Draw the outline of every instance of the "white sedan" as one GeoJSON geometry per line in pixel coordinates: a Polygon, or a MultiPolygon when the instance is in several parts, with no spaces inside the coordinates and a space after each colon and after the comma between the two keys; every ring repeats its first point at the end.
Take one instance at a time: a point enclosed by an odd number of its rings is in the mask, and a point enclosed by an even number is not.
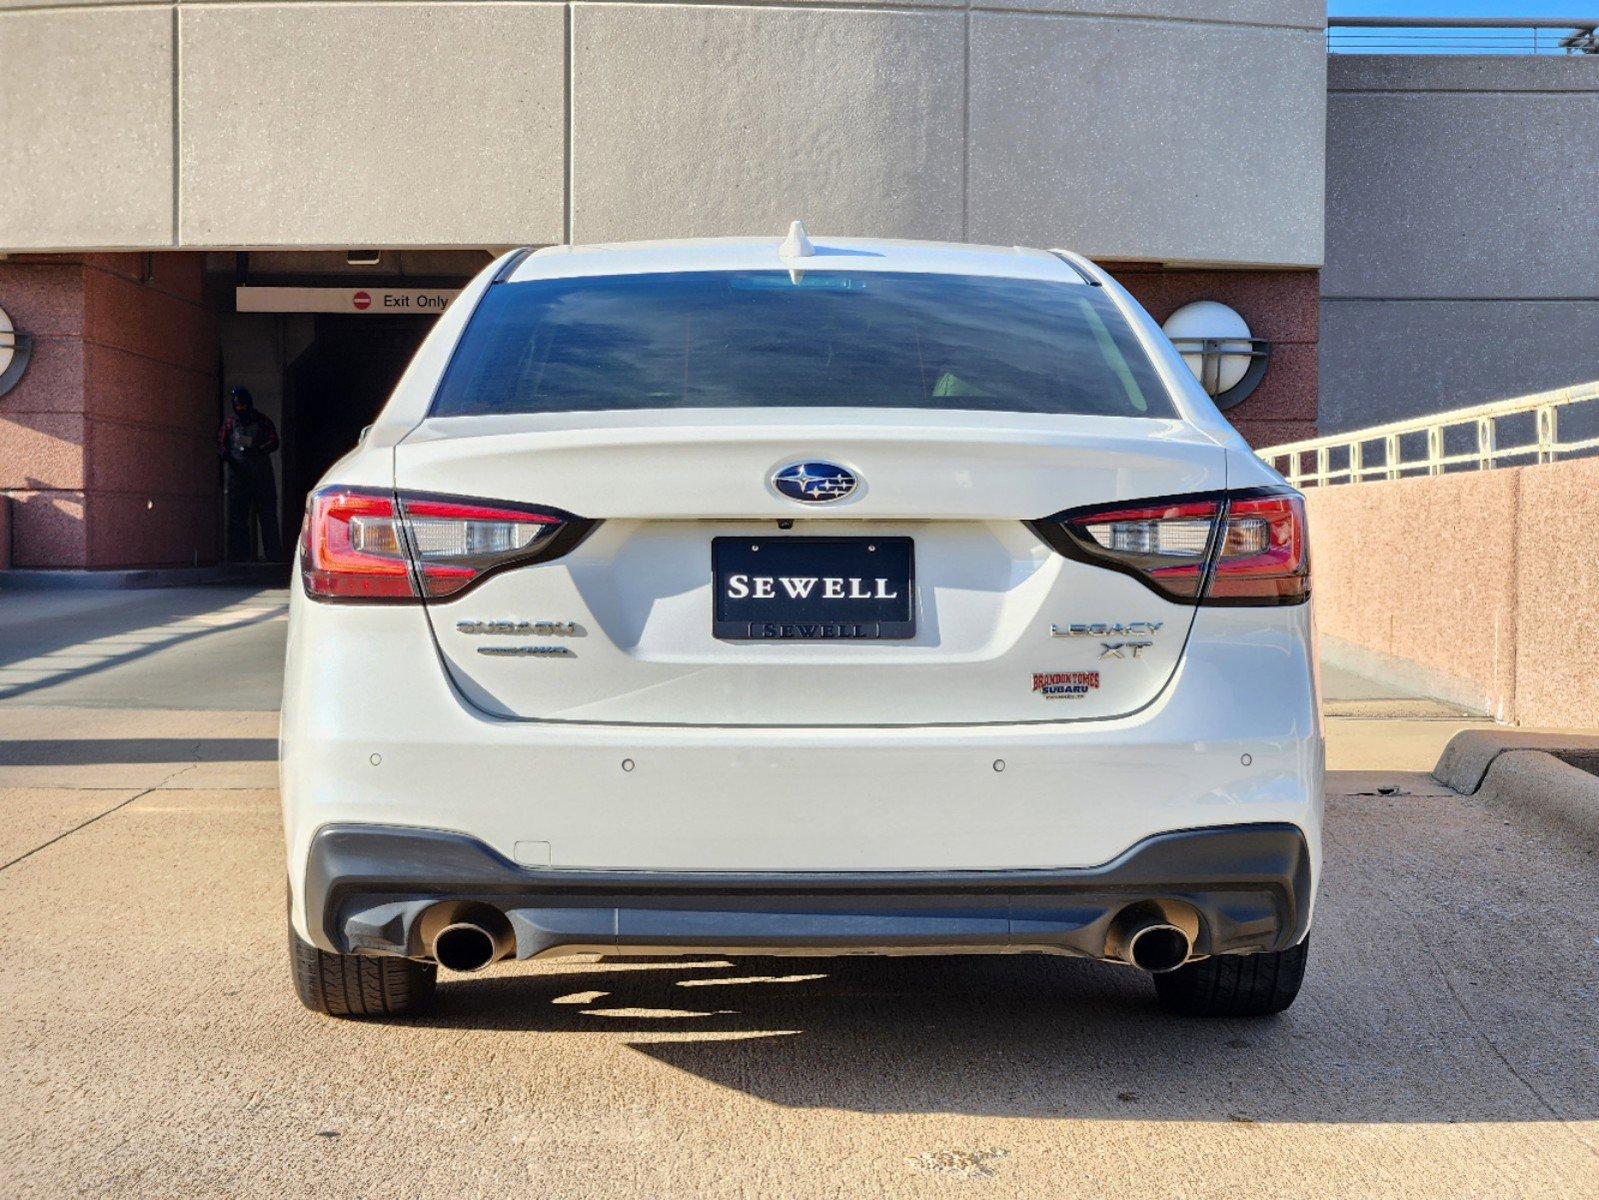
{"type": "Polygon", "coordinates": [[[1280,1012],[1300,990],[1319,862],[1323,764],[1303,501],[1228,426],[1149,316],[1098,266],[1067,252],[843,239],[812,242],[797,225],[788,237],[519,250],[487,268],[438,322],[361,444],[331,469],[309,501],[291,610],[281,761],[294,982],[308,1007],[342,1017],[398,1014],[428,1001],[438,972],[571,952],[677,955],[1034,952],[1081,955],[1149,972],[1160,1003],[1178,1013],[1244,1016],[1280,1012]]]}

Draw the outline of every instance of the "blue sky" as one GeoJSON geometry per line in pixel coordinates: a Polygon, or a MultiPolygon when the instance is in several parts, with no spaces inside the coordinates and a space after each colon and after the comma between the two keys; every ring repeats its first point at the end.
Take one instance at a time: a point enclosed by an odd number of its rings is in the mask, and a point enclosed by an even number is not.
{"type": "Polygon", "coordinates": [[[1328,13],[1337,16],[1489,16],[1588,17],[1599,15],[1599,0],[1529,0],[1525,4],[1512,0],[1329,0],[1328,13]]]}
{"type": "MultiPolygon", "coordinates": [[[[1335,52],[1398,53],[1481,53],[1522,54],[1534,52],[1558,53],[1559,34],[1547,29],[1536,34],[1528,30],[1367,30],[1333,29],[1328,44],[1335,52]]],[[[1592,19],[1599,13],[1599,0],[1328,0],[1328,16],[1430,17],[1518,17],[1592,19]]]]}

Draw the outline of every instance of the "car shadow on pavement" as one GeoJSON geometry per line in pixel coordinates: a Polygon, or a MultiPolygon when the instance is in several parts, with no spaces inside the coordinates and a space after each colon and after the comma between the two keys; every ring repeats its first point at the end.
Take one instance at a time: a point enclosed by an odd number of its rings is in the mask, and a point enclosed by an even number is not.
{"type": "Polygon", "coordinates": [[[1254,1022],[1172,1018],[1157,1009],[1149,979],[1130,969],[1042,955],[1027,956],[786,958],[600,963],[587,970],[533,973],[515,963],[476,977],[445,976],[434,1012],[415,1023],[434,1027],[631,1036],[628,1045],[661,1064],[776,1104],[867,1112],[1254,1122],[1473,1122],[1599,1118],[1599,1093],[1576,1079],[1552,1079],[1559,1111],[1520,1077],[1492,1043],[1475,1037],[1442,1037],[1427,1019],[1404,1014],[1418,1000],[1358,996],[1312,969],[1299,1004],[1287,1014],[1254,1022]],[[1375,1018],[1366,1022],[1349,1004],[1369,1007],[1375,1018]]]}

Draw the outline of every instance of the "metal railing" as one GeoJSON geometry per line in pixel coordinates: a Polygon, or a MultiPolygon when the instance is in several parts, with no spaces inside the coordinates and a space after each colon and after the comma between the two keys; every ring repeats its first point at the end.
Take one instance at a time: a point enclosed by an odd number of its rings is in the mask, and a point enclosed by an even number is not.
{"type": "Polygon", "coordinates": [[[1358,54],[1491,54],[1514,55],[1538,54],[1599,55],[1599,17],[1365,17],[1329,17],[1327,21],[1327,46],[1329,53],[1358,54]]]}
{"type": "Polygon", "coordinates": [[[1263,448],[1255,452],[1295,486],[1323,486],[1380,479],[1389,480],[1461,470],[1485,470],[1523,460],[1522,464],[1543,463],[1599,451],[1599,435],[1561,439],[1561,425],[1573,426],[1575,415],[1586,428],[1599,427],[1599,381],[1328,436],[1263,448]],[[1526,431],[1507,445],[1501,429],[1513,423],[1526,431]]]}

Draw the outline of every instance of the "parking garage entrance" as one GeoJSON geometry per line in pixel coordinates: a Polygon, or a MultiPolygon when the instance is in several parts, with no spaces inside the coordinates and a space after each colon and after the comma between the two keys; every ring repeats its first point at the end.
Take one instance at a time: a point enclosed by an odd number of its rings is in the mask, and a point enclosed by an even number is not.
{"type": "MultiPolygon", "coordinates": [[[[231,390],[248,387],[258,410],[276,424],[282,445],[273,458],[283,562],[291,559],[307,496],[331,465],[356,445],[363,427],[372,423],[436,319],[489,256],[488,251],[406,252],[325,253],[321,252],[254,252],[212,262],[221,320],[222,385],[218,390],[218,426],[231,411],[231,390]],[[232,267],[231,278],[220,275],[224,265],[232,267]]],[[[259,559],[264,549],[252,503],[250,558],[259,559]]],[[[228,529],[227,496],[220,498],[219,529],[228,529]]]]}
{"type": "Polygon", "coordinates": [[[355,445],[363,428],[374,420],[433,322],[413,316],[368,317],[318,314],[313,318],[312,341],[284,369],[280,433],[283,441],[281,472],[281,501],[286,537],[298,528],[306,497],[328,468],[355,445]]]}

